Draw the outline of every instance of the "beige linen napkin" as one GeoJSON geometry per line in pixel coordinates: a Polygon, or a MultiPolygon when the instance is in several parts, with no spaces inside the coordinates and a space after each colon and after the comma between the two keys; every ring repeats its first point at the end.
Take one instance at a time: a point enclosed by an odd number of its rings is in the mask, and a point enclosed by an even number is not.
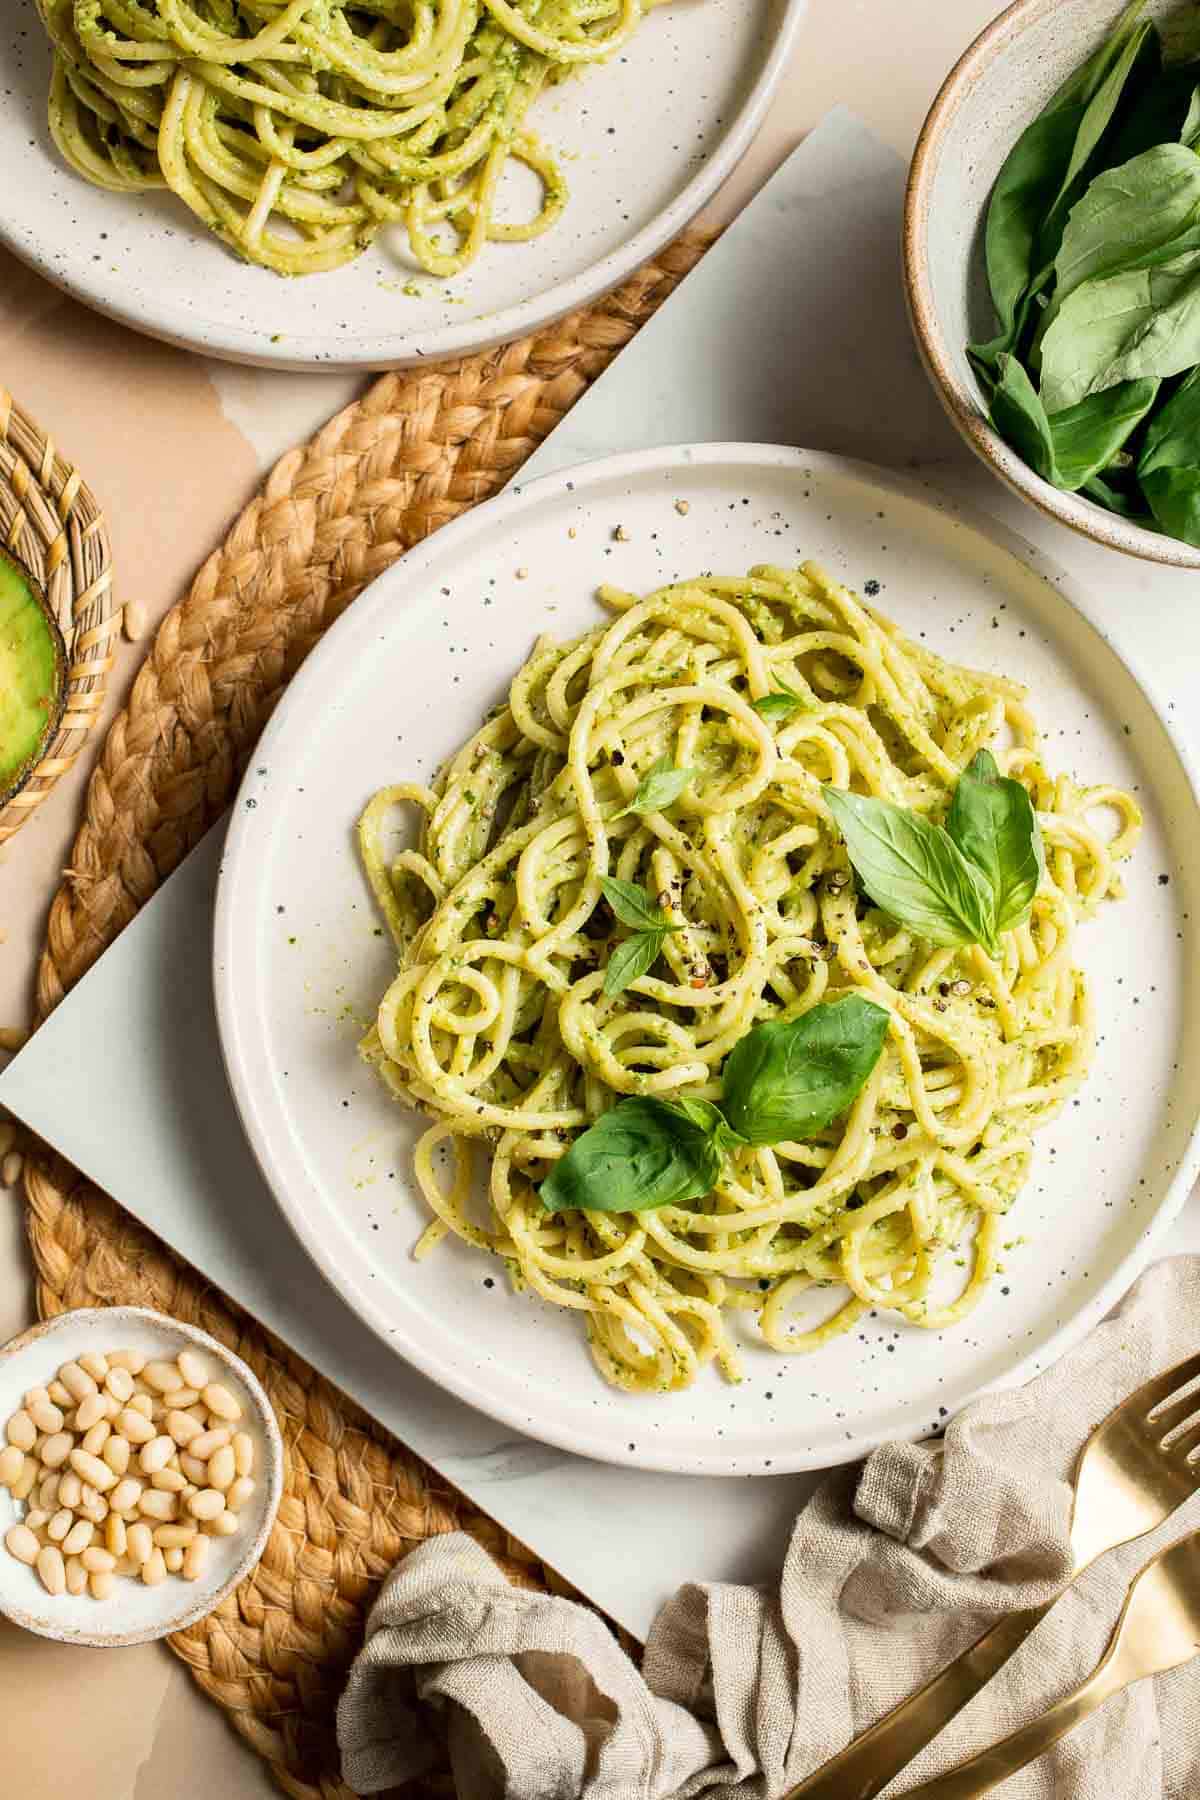
{"type": "MultiPolygon", "coordinates": [[[[417,1701],[443,1706],[460,1800],[644,1800],[774,1800],[971,1642],[998,1613],[1045,1601],[1069,1574],[1070,1478],[1077,1453],[1094,1425],[1141,1383],[1200,1348],[1200,1257],[1155,1265],[1081,1346],[1027,1386],[979,1399],[952,1422],[941,1442],[891,1444],[829,1480],[798,1516],[777,1592],[723,1584],[688,1585],[666,1603],[653,1628],[640,1674],[598,1617],[573,1601],[512,1589],[484,1552],[462,1533],[425,1542],[396,1568],[377,1601],[339,1709],[338,1730],[347,1785],[368,1795],[422,1772],[428,1727],[414,1712],[417,1701]]],[[[1120,1695],[1041,1760],[997,1790],[1005,1800],[1193,1800],[1200,1796],[1200,1661],[1120,1695]]],[[[1105,1646],[1131,1576],[1159,1548],[1200,1525],[1200,1501],[1194,1499],[1153,1536],[1106,1557],[1070,1591],[999,1675],[891,1787],[897,1797],[1043,1710],[1089,1673],[1105,1646]]]]}

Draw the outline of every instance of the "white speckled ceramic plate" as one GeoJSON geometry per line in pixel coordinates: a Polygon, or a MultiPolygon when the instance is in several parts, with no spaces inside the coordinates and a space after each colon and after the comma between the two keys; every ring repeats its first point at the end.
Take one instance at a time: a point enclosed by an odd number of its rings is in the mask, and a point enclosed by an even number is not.
{"type": "Polygon", "coordinates": [[[455,1393],[517,1429],[586,1455],[685,1472],[741,1474],[834,1464],[893,1434],[920,1435],[981,1388],[1029,1375],[1055,1357],[1125,1289],[1185,1194],[1196,1165],[1200,1086],[1200,948],[1197,943],[1200,819],[1191,770],[1145,689],[1085,614],[1087,602],[1063,573],[997,524],[961,513],[915,482],[835,457],[773,447],[711,445],[617,456],[516,489],[435,535],[383,576],[334,628],[292,684],[262,741],[235,805],[219,892],[214,953],[218,1014],[228,1069],[246,1131],[287,1218],[345,1299],[398,1351],[455,1393]],[[880,603],[912,633],[947,655],[1026,680],[1054,761],[1080,775],[1137,787],[1147,824],[1124,904],[1110,907],[1080,935],[1099,1013],[1101,1042],[1088,1088],[1040,1138],[1034,1172],[1014,1211],[1006,1272],[963,1328],[934,1335],[879,1317],[809,1357],[782,1358],[748,1338],[743,1385],[728,1388],[713,1371],[681,1395],[633,1398],[608,1388],[593,1368],[578,1321],[532,1296],[512,1294],[496,1264],[454,1243],[417,1265],[409,1253],[425,1219],[408,1167],[417,1121],[389,1097],[354,1055],[359,1020],[370,1020],[394,966],[356,860],[352,828],[365,799],[387,781],[427,778],[479,723],[541,631],[568,638],[601,617],[592,594],[602,578],[641,590],[706,568],[740,573],[759,560],[797,561],[812,555],[858,589],[879,583],[880,603]]]}
{"type": "MultiPolygon", "coordinates": [[[[288,280],[236,260],[169,194],[123,196],[92,187],[63,165],[48,136],[45,113],[50,58],[31,0],[0,6],[0,162],[4,186],[0,241],[78,299],[138,330],[218,357],[281,367],[387,367],[462,353],[518,338],[601,295],[661,249],[708,200],[748,146],[774,89],[808,0],[679,0],[652,11],[621,55],[543,95],[530,119],[535,129],[561,151],[572,198],[556,228],[529,244],[490,244],[471,269],[447,283],[428,276],[408,256],[402,230],[385,233],[360,259],[337,271],[288,280]]],[[[527,216],[529,196],[512,170],[513,216],[527,216]]]]}

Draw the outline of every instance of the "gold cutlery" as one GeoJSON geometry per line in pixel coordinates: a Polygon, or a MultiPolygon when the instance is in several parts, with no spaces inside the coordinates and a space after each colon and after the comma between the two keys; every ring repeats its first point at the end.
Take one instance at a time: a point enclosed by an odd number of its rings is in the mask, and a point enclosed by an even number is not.
{"type": "Polygon", "coordinates": [[[910,1791],[907,1800],[975,1800],[1035,1759],[1120,1691],[1138,1680],[1179,1667],[1200,1652],[1200,1533],[1193,1533],[1159,1554],[1135,1579],[1106,1653],[1089,1679],[1035,1720],[953,1770],[910,1791]]]}
{"type": "MultiPolygon", "coordinates": [[[[1181,1392],[1200,1377],[1200,1355],[1196,1355],[1139,1388],[1098,1426],[1083,1449],[1077,1472],[1071,1526],[1074,1579],[1104,1552],[1142,1536],[1162,1523],[1200,1485],[1200,1466],[1188,1462],[1190,1452],[1200,1445],[1200,1427],[1186,1432],[1166,1446],[1162,1440],[1200,1409],[1200,1392],[1180,1399],[1181,1392]]],[[[1053,1605],[1058,1596],[1042,1605],[1007,1616],[910,1698],[902,1702],[788,1794],[782,1800],[873,1800],[970,1700],[1021,1645],[1053,1605]]]]}

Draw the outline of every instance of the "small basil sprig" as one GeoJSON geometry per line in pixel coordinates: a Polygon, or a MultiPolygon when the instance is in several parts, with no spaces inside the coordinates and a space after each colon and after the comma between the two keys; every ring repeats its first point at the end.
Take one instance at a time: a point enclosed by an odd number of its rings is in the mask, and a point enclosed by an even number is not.
{"type": "Polygon", "coordinates": [[[1040,828],[1029,795],[1018,781],[1001,777],[990,752],[980,751],[958,782],[945,828],[895,804],[825,786],[822,791],[833,818],[845,840],[850,860],[868,896],[886,913],[932,943],[950,948],[977,942],[994,958],[1000,955],[998,933],[1026,920],[1045,863],[1040,828]]]}
{"type": "Polygon", "coordinates": [[[678,768],[672,762],[670,756],[664,756],[655,763],[640,782],[632,800],[611,817],[616,820],[631,813],[644,814],[663,811],[680,797],[696,772],[694,768],[678,768]]]}
{"type": "Polygon", "coordinates": [[[751,702],[752,709],[761,716],[768,719],[787,719],[797,712],[808,708],[808,700],[780,680],[777,689],[751,702]]]}
{"type": "Polygon", "coordinates": [[[609,958],[602,991],[609,997],[615,996],[650,969],[660,953],[666,936],[680,930],[640,887],[616,878],[601,877],[601,887],[616,917],[631,928],[633,935],[621,943],[609,958]]]}
{"type": "Polygon", "coordinates": [[[878,1061],[888,1030],[889,1012],[856,994],[819,1004],[797,1020],[760,1022],[738,1043],[724,1065],[722,1106],[690,1098],[669,1103],[656,1097],[626,1097],[578,1137],[543,1182],[538,1195],[547,1210],[639,1211],[683,1203],[709,1193],[719,1180],[724,1150],[749,1144],[764,1145],[811,1137],[843,1112],[857,1096],[878,1061]]]}

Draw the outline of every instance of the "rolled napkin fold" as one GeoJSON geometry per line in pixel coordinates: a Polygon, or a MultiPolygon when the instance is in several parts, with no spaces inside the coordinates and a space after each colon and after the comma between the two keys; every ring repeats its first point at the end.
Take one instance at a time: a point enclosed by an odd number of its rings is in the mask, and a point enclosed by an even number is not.
{"type": "MultiPolygon", "coordinates": [[[[639,1672],[599,1617],[574,1601],[512,1588],[484,1551],[462,1533],[426,1541],[390,1575],[374,1607],[337,1716],[345,1782],[359,1794],[374,1794],[422,1773],[432,1755],[418,1703],[442,1706],[460,1800],[775,1800],[971,1643],[1000,1613],[1044,1603],[1070,1575],[1071,1476],[1078,1453],[1094,1426],[1138,1386],[1200,1348],[1200,1256],[1156,1264],[1079,1347],[1027,1386],[988,1395],[966,1408],[936,1442],[884,1445],[861,1466],[834,1474],[798,1516],[777,1591],[726,1584],[688,1584],[662,1607],[639,1672]]],[[[1132,1576],[1159,1549],[1200,1524],[1200,1501],[1194,1497],[1156,1533],[1105,1557],[1073,1587],[999,1674],[886,1792],[898,1797],[1044,1710],[1085,1678],[1102,1654],[1132,1576]]],[[[1035,1764],[1003,1785],[1004,1800],[1195,1800],[1200,1793],[1200,1660],[1122,1693],[1035,1764]]]]}

